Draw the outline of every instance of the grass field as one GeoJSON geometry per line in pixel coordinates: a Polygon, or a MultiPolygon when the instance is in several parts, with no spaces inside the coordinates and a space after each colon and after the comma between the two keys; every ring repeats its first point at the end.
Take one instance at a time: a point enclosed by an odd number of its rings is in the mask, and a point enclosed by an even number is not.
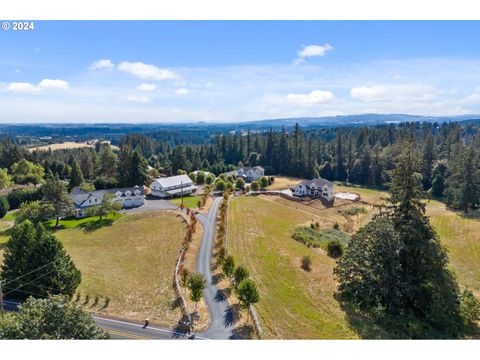
{"type": "Polygon", "coordinates": [[[99,312],[112,316],[141,321],[148,316],[152,321],[167,326],[172,326],[179,320],[180,310],[173,306],[175,298],[172,286],[172,278],[176,261],[184,234],[186,225],[182,219],[172,212],[162,211],[123,216],[114,225],[87,232],[80,229],[67,229],[56,231],[55,234],[63,244],[82,274],[82,282],[79,288],[83,300],[87,293],[92,298],[96,295],[112,298],[109,307],[99,312]]]}
{"type": "Polygon", "coordinates": [[[265,189],[270,190],[279,190],[288,189],[292,187],[302,181],[303,179],[296,178],[279,176],[280,177],[275,177],[275,180],[273,184],[270,185],[265,189]]]}
{"type": "MultiPolygon", "coordinates": [[[[200,197],[196,196],[185,196],[187,197],[183,197],[183,202],[184,206],[189,208],[194,209],[198,207],[198,200],[200,200],[200,197]]],[[[176,206],[180,206],[181,202],[182,204],[182,199],[180,198],[175,198],[169,201],[176,206]]]]}
{"type": "Polygon", "coordinates": [[[256,305],[264,332],[264,337],[282,339],[334,339],[357,338],[356,334],[348,325],[345,315],[333,297],[335,286],[332,274],[335,262],[323,252],[313,250],[291,238],[291,230],[297,225],[310,221],[312,215],[261,197],[241,197],[231,200],[229,210],[229,251],[235,258],[237,262],[245,264],[250,271],[253,279],[257,282],[261,295],[261,301],[256,305]],[[306,272],[300,268],[300,260],[305,255],[310,255],[312,259],[312,272],[306,272]]]}
{"type": "Polygon", "coordinates": [[[48,151],[50,148],[52,151],[62,149],[72,149],[86,147],[92,147],[94,146],[86,143],[68,142],[64,142],[62,143],[58,143],[28,148],[28,150],[33,151],[37,150],[38,151],[48,151]]]}
{"type": "MultiPolygon", "coordinates": [[[[119,213],[113,212],[103,218],[100,222],[99,220],[99,216],[95,216],[82,218],[77,218],[73,217],[60,220],[59,225],[57,229],[65,229],[82,228],[86,230],[94,230],[100,227],[110,225],[124,215],[119,213]]],[[[44,223],[47,227],[54,228],[56,221],[54,220],[50,220],[44,223]]]]}

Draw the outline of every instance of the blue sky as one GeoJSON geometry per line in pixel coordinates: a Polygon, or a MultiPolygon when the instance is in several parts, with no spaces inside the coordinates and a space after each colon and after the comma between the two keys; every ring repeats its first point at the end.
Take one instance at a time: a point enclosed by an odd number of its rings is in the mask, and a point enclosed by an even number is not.
{"type": "Polygon", "coordinates": [[[19,32],[10,30],[0,32],[0,122],[69,122],[238,121],[285,117],[367,113],[404,113],[426,115],[455,115],[480,112],[480,22],[356,22],[352,21],[278,22],[274,21],[216,22],[184,22],[172,21],[144,22],[126,21],[50,22],[35,22],[35,30],[19,32]]]}

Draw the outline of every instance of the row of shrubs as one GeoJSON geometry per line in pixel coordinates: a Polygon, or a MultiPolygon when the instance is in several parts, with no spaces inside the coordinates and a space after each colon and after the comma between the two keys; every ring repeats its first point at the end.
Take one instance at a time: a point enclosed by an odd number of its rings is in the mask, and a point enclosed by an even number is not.
{"type": "Polygon", "coordinates": [[[91,297],[87,292],[84,297],[82,302],[82,296],[81,292],[77,292],[75,296],[74,301],[75,303],[80,304],[84,306],[89,305],[90,301],[92,300],[94,301],[90,304],[92,308],[93,307],[96,306],[100,304],[100,300],[103,299],[103,304],[102,309],[104,309],[108,307],[110,303],[110,298],[109,296],[103,297],[97,294],[95,296],[91,297]]]}

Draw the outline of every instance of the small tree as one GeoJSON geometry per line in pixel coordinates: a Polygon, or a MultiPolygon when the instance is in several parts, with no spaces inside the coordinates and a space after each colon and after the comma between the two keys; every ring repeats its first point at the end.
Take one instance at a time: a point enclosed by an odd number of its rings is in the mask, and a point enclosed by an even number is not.
{"type": "Polygon", "coordinates": [[[224,180],[220,179],[218,179],[215,184],[215,188],[218,192],[219,191],[223,192],[226,188],[226,184],[224,180]]]}
{"type": "Polygon", "coordinates": [[[45,205],[38,201],[31,201],[33,202],[22,203],[19,210],[14,213],[15,221],[18,223],[28,220],[35,224],[48,219],[53,213],[53,208],[49,205],[45,205]]]}
{"type": "Polygon", "coordinates": [[[252,279],[248,278],[242,281],[238,286],[236,291],[240,304],[241,308],[248,309],[252,305],[256,303],[260,300],[260,296],[257,287],[255,283],[252,279]]]}
{"type": "Polygon", "coordinates": [[[245,279],[249,277],[249,272],[244,266],[240,265],[239,265],[234,271],[233,275],[234,281],[237,286],[245,279]]]}
{"type": "Polygon", "coordinates": [[[267,177],[264,176],[260,178],[260,184],[261,188],[265,188],[269,185],[269,181],[267,177]]]}
{"type": "Polygon", "coordinates": [[[35,164],[24,159],[19,162],[12,165],[12,172],[14,181],[19,184],[26,184],[31,183],[35,185],[43,183],[43,178],[45,174],[44,168],[40,165],[35,164]]]}
{"type": "Polygon", "coordinates": [[[196,182],[199,186],[200,185],[205,183],[205,173],[201,171],[198,171],[196,175],[196,182]]]}
{"type": "Polygon", "coordinates": [[[327,253],[330,257],[334,258],[338,258],[343,255],[343,247],[341,243],[337,240],[333,240],[329,242],[327,246],[327,253]]]}
{"type": "Polygon", "coordinates": [[[118,202],[114,201],[115,195],[106,192],[103,197],[102,202],[99,206],[92,207],[88,209],[88,214],[91,216],[98,216],[100,221],[106,216],[107,216],[112,212],[118,211],[122,208],[122,204],[118,202]]]}
{"type": "Polygon", "coordinates": [[[204,277],[202,273],[193,273],[188,277],[187,286],[189,290],[190,294],[190,298],[195,304],[195,311],[197,311],[198,303],[201,299],[203,295],[204,290],[206,287],[206,282],[204,277]]]}
{"type": "Polygon", "coordinates": [[[7,169],[1,169],[0,167],[0,189],[2,189],[10,187],[13,183],[11,180],[11,178],[8,173],[7,169]]]}
{"type": "Polygon", "coordinates": [[[209,185],[213,184],[213,183],[215,179],[214,175],[210,174],[206,177],[205,182],[207,182],[205,183],[209,185]]]}
{"type": "Polygon", "coordinates": [[[3,218],[7,213],[9,209],[9,203],[6,197],[0,197],[0,218],[3,218]]]}
{"type": "Polygon", "coordinates": [[[231,278],[235,269],[235,262],[233,256],[230,255],[230,256],[225,257],[223,261],[222,262],[222,268],[223,272],[227,277],[231,278]]]}
{"type": "Polygon", "coordinates": [[[252,181],[251,186],[251,190],[254,191],[258,191],[260,189],[260,185],[258,181],[252,181]]]}
{"type": "Polygon", "coordinates": [[[190,172],[188,175],[190,179],[194,182],[196,182],[196,174],[194,172],[190,172]]]}
{"type": "Polygon", "coordinates": [[[235,187],[238,189],[244,189],[245,185],[245,182],[243,178],[239,177],[239,179],[238,177],[235,183],[235,187]]]}
{"type": "Polygon", "coordinates": [[[311,267],[312,261],[310,256],[306,255],[307,256],[303,256],[301,260],[301,268],[306,271],[311,271],[311,267]]]}

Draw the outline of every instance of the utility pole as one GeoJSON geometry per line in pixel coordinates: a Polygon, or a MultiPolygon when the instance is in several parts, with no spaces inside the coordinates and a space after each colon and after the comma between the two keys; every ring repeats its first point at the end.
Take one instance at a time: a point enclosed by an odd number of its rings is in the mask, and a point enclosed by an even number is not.
{"type": "Polygon", "coordinates": [[[181,207],[183,208],[184,203],[183,202],[183,183],[181,180],[181,207]]]}
{"type": "Polygon", "coordinates": [[[0,316],[3,316],[4,314],[3,300],[3,296],[2,287],[5,282],[5,280],[0,280],[0,316]]]}

